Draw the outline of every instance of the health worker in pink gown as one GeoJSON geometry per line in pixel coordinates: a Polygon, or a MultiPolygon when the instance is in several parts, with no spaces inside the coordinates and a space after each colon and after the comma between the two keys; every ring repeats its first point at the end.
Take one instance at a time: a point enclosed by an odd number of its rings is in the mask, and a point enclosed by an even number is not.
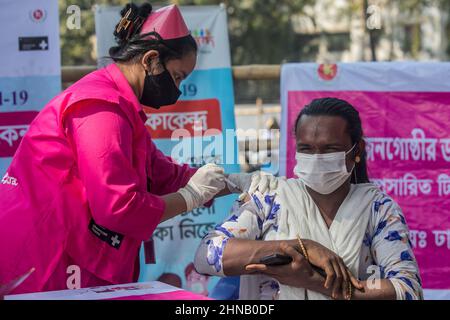
{"type": "Polygon", "coordinates": [[[211,164],[195,169],[176,163],[157,149],[144,124],[146,120],[142,105],[158,108],[175,103],[180,95],[179,84],[195,69],[197,46],[184,21],[177,6],[168,6],[152,12],[150,3],[139,6],[128,4],[121,12],[122,17],[114,32],[118,45],[109,49],[113,63],[84,77],[49,102],[32,122],[0,184],[0,285],[5,284],[34,268],[34,272],[11,293],[20,293],[68,289],[68,278],[71,272],[79,270],[81,287],[136,282],[139,274],[139,251],[142,242],[150,239],[158,223],[203,205],[217,196],[246,189],[251,183],[265,185],[271,179],[261,174],[232,174],[227,177],[235,183],[228,187],[222,167],[211,164]]]}

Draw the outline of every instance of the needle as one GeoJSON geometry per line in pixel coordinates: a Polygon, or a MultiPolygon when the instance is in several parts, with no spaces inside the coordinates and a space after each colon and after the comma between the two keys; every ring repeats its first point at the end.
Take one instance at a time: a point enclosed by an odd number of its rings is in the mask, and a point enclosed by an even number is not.
{"type": "Polygon", "coordinates": [[[240,190],[242,193],[239,195],[238,200],[238,201],[242,202],[246,197],[248,195],[247,192],[245,192],[235,184],[227,178],[225,178],[225,180],[229,185],[230,186],[235,189],[240,190]]]}
{"type": "Polygon", "coordinates": [[[232,188],[237,189],[241,191],[242,191],[237,185],[227,178],[225,178],[226,183],[230,185],[232,188]]]}

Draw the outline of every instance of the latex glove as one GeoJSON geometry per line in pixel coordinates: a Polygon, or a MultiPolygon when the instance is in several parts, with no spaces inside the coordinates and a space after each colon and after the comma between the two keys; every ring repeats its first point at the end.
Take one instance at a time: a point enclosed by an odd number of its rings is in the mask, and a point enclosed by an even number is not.
{"type": "Polygon", "coordinates": [[[227,180],[227,186],[230,191],[234,193],[247,193],[251,194],[258,190],[262,193],[272,190],[277,188],[278,182],[277,177],[276,177],[269,173],[261,171],[256,171],[251,173],[236,173],[228,175],[228,180],[234,185],[231,185],[227,180]]]}
{"type": "Polygon", "coordinates": [[[210,200],[219,192],[226,187],[225,180],[224,169],[214,164],[207,164],[198,169],[188,182],[186,186],[178,191],[183,197],[186,202],[187,207],[187,211],[190,211],[201,206],[210,200]]]}

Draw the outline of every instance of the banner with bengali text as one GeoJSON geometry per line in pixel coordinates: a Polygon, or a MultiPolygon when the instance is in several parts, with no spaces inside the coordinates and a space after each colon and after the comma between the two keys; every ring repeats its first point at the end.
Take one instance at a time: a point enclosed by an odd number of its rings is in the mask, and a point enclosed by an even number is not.
{"type": "Polygon", "coordinates": [[[5,0],[1,2],[0,19],[0,30],[5,30],[0,37],[0,171],[0,178],[4,175],[18,147],[30,124],[42,108],[55,96],[61,91],[60,47],[59,40],[59,17],[57,0],[25,0],[19,1],[5,0]]]}
{"type": "Polygon", "coordinates": [[[295,139],[292,128],[299,111],[314,98],[334,97],[346,100],[358,110],[362,119],[367,151],[369,176],[371,180],[399,203],[405,215],[410,231],[410,240],[419,265],[426,299],[450,299],[450,84],[449,80],[450,63],[417,63],[409,62],[393,63],[306,64],[288,64],[283,66],[281,95],[283,112],[282,119],[281,167],[282,174],[292,177],[295,164],[295,139]]]}
{"type": "MultiPolygon", "coordinates": [[[[145,108],[147,119],[146,125],[158,148],[167,155],[171,156],[180,163],[186,163],[196,166],[212,162],[222,165],[227,173],[240,172],[240,167],[237,163],[237,149],[236,138],[226,134],[235,131],[234,98],[226,10],[224,6],[181,6],[180,10],[198,46],[197,66],[193,72],[181,85],[182,96],[175,105],[155,109],[145,108]],[[171,139],[174,132],[184,133],[186,138],[180,139],[171,139]],[[185,152],[186,148],[193,149],[191,153],[185,152]]],[[[159,225],[152,236],[156,253],[156,264],[152,264],[151,243],[144,243],[141,253],[141,266],[140,281],[158,280],[165,281],[193,292],[205,295],[211,293],[218,281],[218,277],[208,277],[197,273],[193,266],[195,251],[202,237],[226,217],[231,209],[235,196],[228,196],[215,200],[212,206],[208,208],[204,207],[185,213],[159,225]]],[[[111,32],[119,19],[120,7],[97,6],[95,15],[99,57],[107,56],[108,48],[115,44],[111,32]]],[[[105,61],[100,61],[100,65],[104,65],[105,61]]]]}

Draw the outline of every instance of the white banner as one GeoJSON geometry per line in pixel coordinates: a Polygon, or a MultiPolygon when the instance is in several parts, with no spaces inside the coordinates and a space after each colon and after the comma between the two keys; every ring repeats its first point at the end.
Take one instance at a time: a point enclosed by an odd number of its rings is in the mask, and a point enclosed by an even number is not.
{"type": "MultiPolygon", "coordinates": [[[[148,120],[146,125],[158,148],[170,156],[178,141],[170,139],[174,129],[192,130],[195,120],[202,120],[203,128],[218,130],[212,137],[226,141],[226,129],[235,132],[234,99],[226,11],[224,6],[191,6],[179,8],[198,46],[198,56],[195,71],[179,85],[182,95],[176,105],[164,107],[159,110],[146,110],[148,120]]],[[[196,209],[160,224],[153,234],[156,254],[156,264],[146,264],[146,255],[142,251],[140,281],[169,279],[178,286],[203,295],[211,294],[216,288],[217,278],[197,274],[193,265],[194,253],[201,239],[206,232],[212,229],[227,216],[234,200],[234,195],[217,199],[212,207],[196,209]]],[[[115,45],[112,32],[119,19],[120,7],[96,7],[96,28],[98,43],[98,58],[107,56],[109,48],[115,45]]],[[[237,145],[234,139],[228,148],[225,142],[222,149],[217,148],[211,157],[205,157],[207,145],[194,151],[193,157],[173,155],[178,162],[197,165],[202,162],[215,162],[222,165],[228,157],[237,158],[237,145]]],[[[223,165],[227,173],[240,171],[236,158],[233,163],[223,165]]],[[[183,142],[190,144],[191,139],[184,139],[183,142]]]]}
{"type": "MultiPolygon", "coordinates": [[[[227,19],[225,6],[182,6],[180,9],[191,33],[197,41],[199,48],[196,70],[216,68],[231,68],[231,63],[229,42],[221,39],[228,39],[227,19]]],[[[116,45],[112,32],[120,18],[120,13],[121,7],[97,6],[95,12],[97,43],[97,52],[100,65],[106,64],[101,58],[108,57],[109,48],[116,45]]],[[[159,8],[155,6],[154,10],[159,8]]]]}
{"type": "Polygon", "coordinates": [[[0,170],[0,177],[6,171],[11,159],[30,123],[47,102],[61,91],[60,63],[59,24],[58,0],[0,0],[0,30],[2,30],[0,40],[0,170]]]}

